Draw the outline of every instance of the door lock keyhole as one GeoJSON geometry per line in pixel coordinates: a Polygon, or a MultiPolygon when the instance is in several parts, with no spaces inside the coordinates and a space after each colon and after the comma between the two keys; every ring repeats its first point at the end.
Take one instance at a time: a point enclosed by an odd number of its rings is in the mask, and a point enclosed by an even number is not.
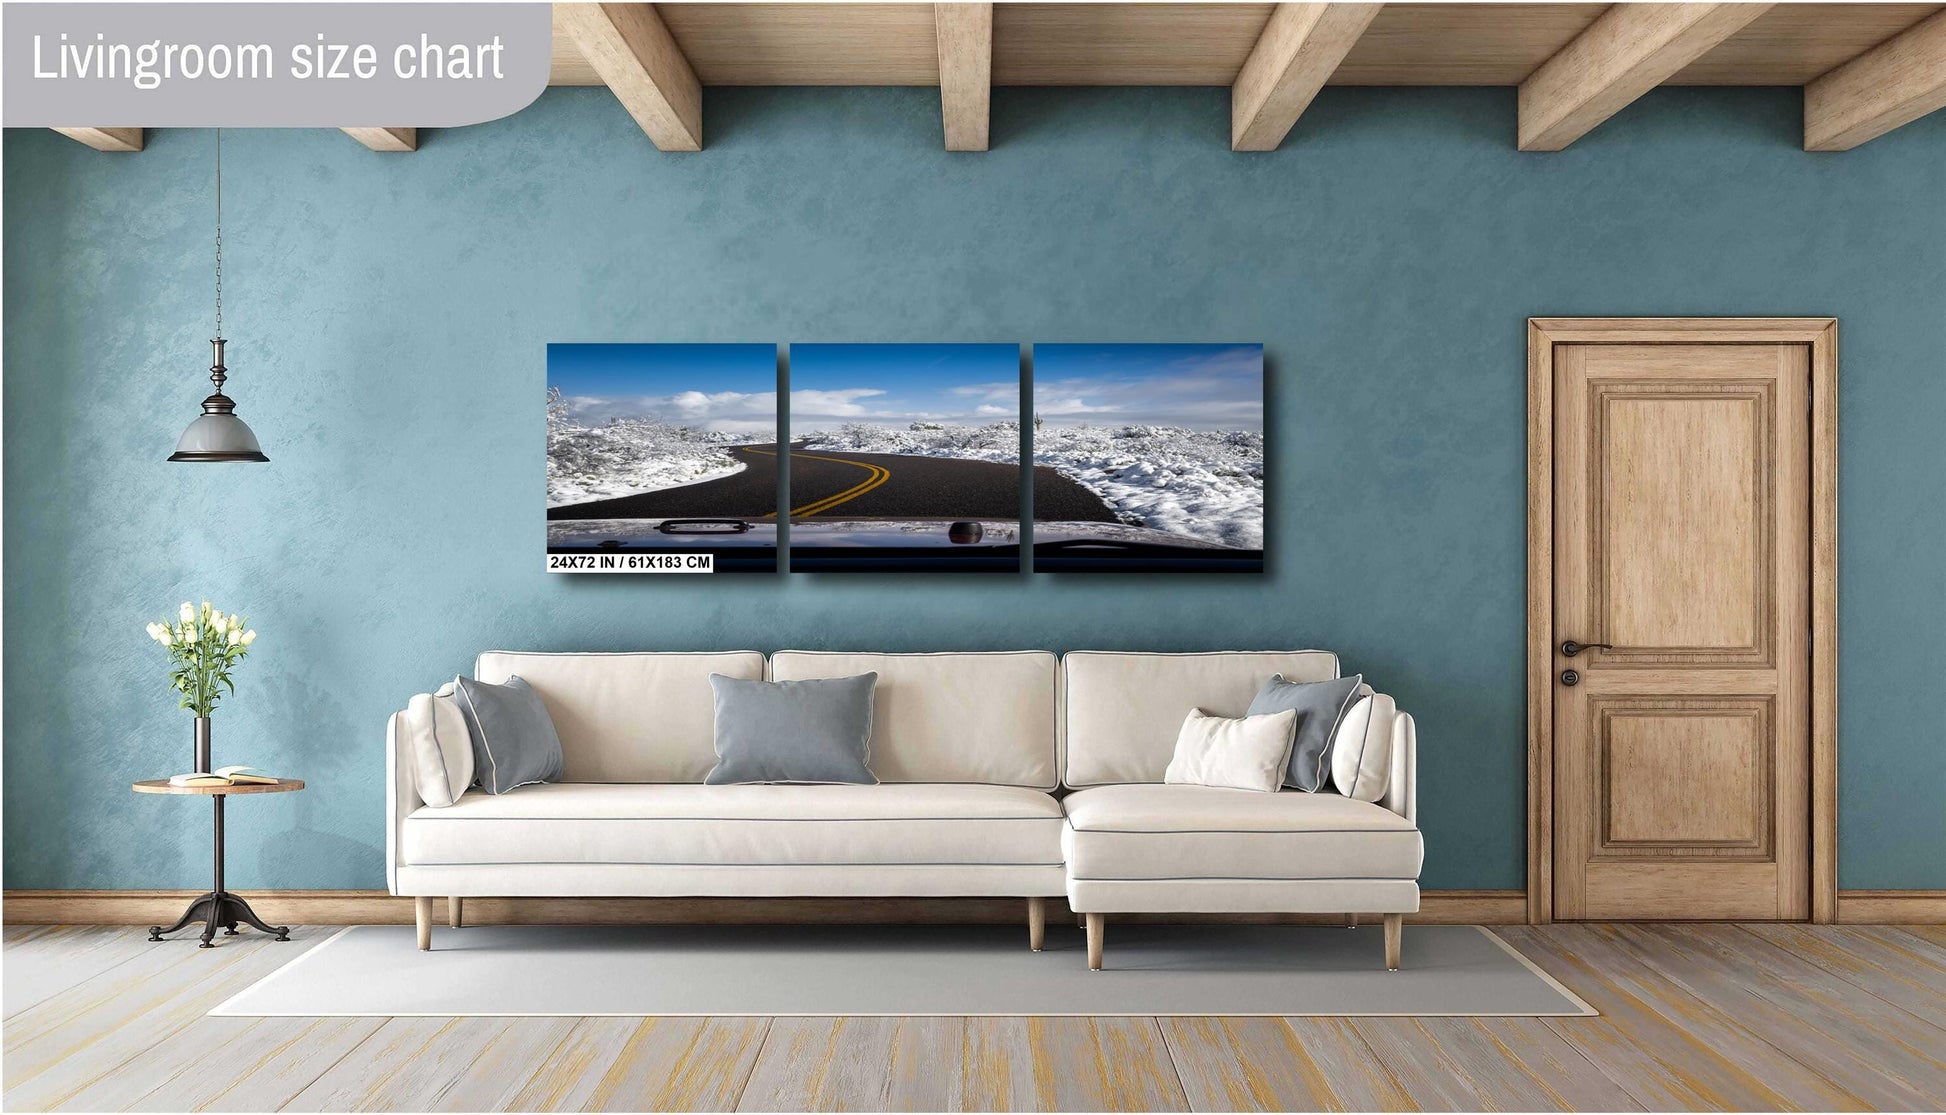
{"type": "Polygon", "coordinates": [[[1577,670],[1571,669],[1564,669],[1560,675],[1560,681],[1565,686],[1574,686],[1578,684],[1580,680],[1580,676],[1577,670]]]}

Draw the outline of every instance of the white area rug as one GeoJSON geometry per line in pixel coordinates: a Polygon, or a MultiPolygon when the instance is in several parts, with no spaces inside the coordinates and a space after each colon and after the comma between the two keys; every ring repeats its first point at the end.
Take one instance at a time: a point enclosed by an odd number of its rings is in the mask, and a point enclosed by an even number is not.
{"type": "Polygon", "coordinates": [[[711,1016],[1306,1015],[1581,1016],[1597,1012],[1490,932],[1478,926],[1409,926],[1404,934],[1403,971],[1385,972],[1381,928],[1117,925],[1109,922],[1104,972],[1089,972],[1080,930],[1050,923],[1045,952],[1030,952],[1023,926],[678,926],[602,927],[502,926],[434,929],[432,952],[419,952],[411,926],[358,926],[339,933],[209,1012],[221,1016],[711,1016]]]}

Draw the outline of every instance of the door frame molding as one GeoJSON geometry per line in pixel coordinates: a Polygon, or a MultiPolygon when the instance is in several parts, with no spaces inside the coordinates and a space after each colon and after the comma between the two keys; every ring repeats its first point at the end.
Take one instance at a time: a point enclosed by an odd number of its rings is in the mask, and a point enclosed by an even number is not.
{"type": "Polygon", "coordinates": [[[1810,784],[1811,921],[1831,924],[1838,917],[1837,865],[1837,318],[1575,318],[1528,318],[1527,612],[1527,916],[1532,925],[1553,921],[1553,575],[1554,345],[1566,343],[1803,343],[1810,348],[1811,450],[1811,565],[1810,784]]]}

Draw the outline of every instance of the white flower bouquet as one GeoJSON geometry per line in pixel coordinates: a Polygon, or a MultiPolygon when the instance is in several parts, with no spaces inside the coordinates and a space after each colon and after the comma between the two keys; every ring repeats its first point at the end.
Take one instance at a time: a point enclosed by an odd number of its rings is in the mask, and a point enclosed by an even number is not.
{"type": "Polygon", "coordinates": [[[230,672],[246,655],[256,636],[255,630],[247,630],[244,618],[234,614],[226,614],[204,601],[199,609],[187,601],[181,605],[178,619],[147,624],[147,634],[170,651],[171,685],[180,695],[180,707],[193,710],[197,718],[208,718],[223,690],[235,694],[230,672]]]}

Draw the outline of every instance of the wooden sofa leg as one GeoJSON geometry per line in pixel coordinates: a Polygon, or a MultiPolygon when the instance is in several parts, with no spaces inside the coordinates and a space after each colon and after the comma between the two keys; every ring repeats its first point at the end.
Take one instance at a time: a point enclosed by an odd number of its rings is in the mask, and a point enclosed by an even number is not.
{"type": "Polygon", "coordinates": [[[1345,927],[1349,929],[1353,929],[1357,928],[1359,919],[1358,914],[1354,912],[1345,914],[1345,927]]]}
{"type": "Polygon", "coordinates": [[[1384,935],[1386,966],[1389,971],[1398,971],[1401,965],[1402,914],[1385,914],[1384,919],[1384,935]]]}
{"type": "Polygon", "coordinates": [[[417,896],[415,900],[415,906],[417,937],[417,946],[420,951],[430,951],[433,900],[431,896],[417,896]]]}
{"type": "Polygon", "coordinates": [[[1105,915],[1098,913],[1087,913],[1084,918],[1087,934],[1088,962],[1090,970],[1097,971],[1102,970],[1103,946],[1105,923],[1105,915]]]}
{"type": "Polygon", "coordinates": [[[1028,925],[1031,951],[1039,952],[1043,950],[1045,927],[1045,897],[1029,897],[1027,901],[1028,905],[1028,925]]]}
{"type": "Polygon", "coordinates": [[[1084,914],[1077,914],[1077,927],[1085,930],[1087,926],[1087,916],[1084,914]]]}
{"type": "Polygon", "coordinates": [[[449,927],[454,929],[461,928],[463,923],[463,898],[459,896],[449,896],[447,900],[449,927]]]}

